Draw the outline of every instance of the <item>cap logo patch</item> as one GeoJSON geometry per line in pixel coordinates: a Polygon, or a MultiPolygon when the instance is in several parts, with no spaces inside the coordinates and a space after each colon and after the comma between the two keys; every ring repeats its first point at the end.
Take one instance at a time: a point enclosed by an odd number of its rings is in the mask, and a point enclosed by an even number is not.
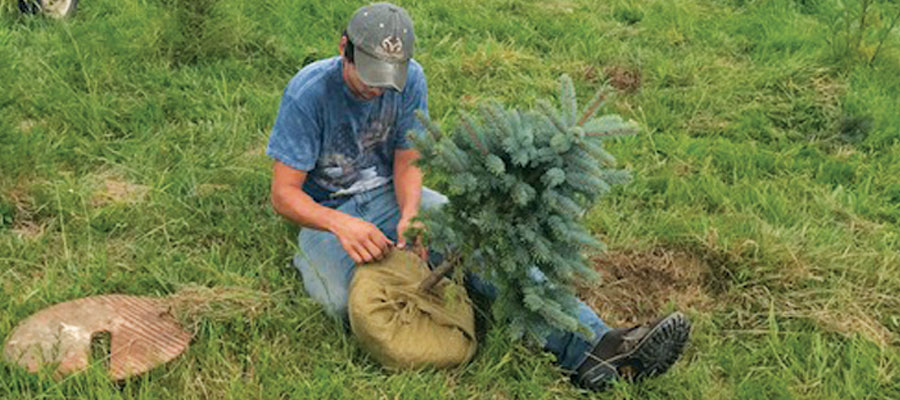
{"type": "Polygon", "coordinates": [[[403,49],[403,44],[400,38],[395,36],[387,36],[381,43],[381,47],[384,52],[390,55],[396,56],[401,54],[403,49]]]}

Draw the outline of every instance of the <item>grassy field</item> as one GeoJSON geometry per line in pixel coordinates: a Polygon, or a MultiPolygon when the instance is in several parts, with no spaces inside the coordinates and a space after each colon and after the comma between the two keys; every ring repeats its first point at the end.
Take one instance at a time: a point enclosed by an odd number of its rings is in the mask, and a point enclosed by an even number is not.
{"type": "MultiPolygon", "coordinates": [[[[271,162],[263,153],[284,85],[303,64],[336,54],[339,35],[358,1],[83,0],[77,16],[67,21],[18,16],[13,1],[3,0],[0,18],[0,339],[30,314],[57,302],[107,293],[163,296],[196,286],[250,291],[250,299],[195,320],[192,346],[180,359],[122,384],[108,381],[99,368],[58,381],[0,362],[0,399],[74,398],[455,398],[900,399],[900,111],[900,28],[883,37],[891,16],[871,13],[860,30],[856,2],[823,0],[610,0],[497,0],[401,1],[416,21],[418,58],[429,76],[431,117],[448,124],[486,98],[529,108],[537,98],[554,98],[559,74],[572,75],[583,101],[608,77],[621,92],[611,108],[645,127],[638,136],[610,142],[608,148],[636,177],[589,213],[589,228],[611,246],[607,257],[596,261],[606,281],[582,293],[612,323],[634,323],[673,308],[683,310],[696,324],[691,346],[670,374],[638,385],[621,384],[601,395],[578,391],[560,374],[549,355],[506,341],[501,326],[489,330],[473,363],[453,371],[383,372],[304,294],[299,275],[290,265],[297,230],[272,212],[268,196],[271,162]]],[[[895,11],[878,2],[876,11],[895,11]]]]}

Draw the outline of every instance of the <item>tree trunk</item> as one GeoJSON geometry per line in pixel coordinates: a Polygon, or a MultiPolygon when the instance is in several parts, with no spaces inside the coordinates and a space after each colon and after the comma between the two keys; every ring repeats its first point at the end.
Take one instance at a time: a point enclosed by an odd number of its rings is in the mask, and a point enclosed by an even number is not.
{"type": "Polygon", "coordinates": [[[436,284],[447,274],[451,272],[455,267],[457,263],[457,258],[452,258],[454,259],[446,260],[433,270],[427,278],[423,280],[418,289],[423,292],[430,292],[436,284]]]}

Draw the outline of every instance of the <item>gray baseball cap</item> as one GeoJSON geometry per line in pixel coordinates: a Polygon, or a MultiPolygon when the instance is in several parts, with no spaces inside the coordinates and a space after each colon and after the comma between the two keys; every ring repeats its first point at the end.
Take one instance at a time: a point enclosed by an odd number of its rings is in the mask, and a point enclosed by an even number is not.
{"type": "Polygon", "coordinates": [[[406,82],[408,63],[413,54],[415,37],[411,18],[403,8],[390,3],[375,3],[358,9],[353,16],[347,28],[348,37],[354,45],[354,63],[363,82],[372,87],[389,87],[402,92],[406,82]]]}

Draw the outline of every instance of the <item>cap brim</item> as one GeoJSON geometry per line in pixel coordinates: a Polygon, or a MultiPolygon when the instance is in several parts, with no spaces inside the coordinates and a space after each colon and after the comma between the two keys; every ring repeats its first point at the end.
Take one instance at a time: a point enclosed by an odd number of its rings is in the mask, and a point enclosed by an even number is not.
{"type": "Polygon", "coordinates": [[[402,91],[405,85],[407,75],[408,61],[397,62],[397,63],[385,61],[372,56],[362,51],[357,51],[354,55],[354,63],[361,79],[367,85],[371,87],[386,88],[392,88],[398,91],[402,91]]]}

